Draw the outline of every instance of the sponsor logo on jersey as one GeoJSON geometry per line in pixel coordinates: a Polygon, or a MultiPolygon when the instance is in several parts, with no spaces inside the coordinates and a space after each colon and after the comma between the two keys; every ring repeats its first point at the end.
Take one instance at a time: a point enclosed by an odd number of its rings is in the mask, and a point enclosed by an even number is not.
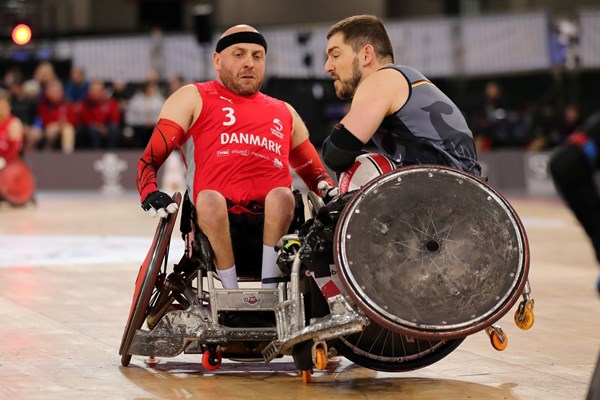
{"type": "Polygon", "coordinates": [[[217,154],[217,157],[229,156],[229,150],[218,150],[216,156],[217,154]]]}
{"type": "Polygon", "coordinates": [[[236,150],[238,149],[230,151],[232,154],[236,154],[247,157],[248,155],[249,157],[250,151],[248,150],[236,150]]]}
{"type": "Polygon", "coordinates": [[[233,104],[232,100],[224,97],[222,96],[219,97],[224,100],[229,102],[229,103],[233,104]]]}
{"type": "Polygon", "coordinates": [[[280,139],[283,139],[284,133],[283,135],[282,129],[283,131],[283,126],[280,120],[276,118],[273,121],[274,126],[275,127],[271,128],[271,133],[280,139]]]}
{"type": "Polygon", "coordinates": [[[267,156],[266,155],[255,152],[252,152],[252,155],[257,157],[260,158],[267,160],[271,159],[267,156]]]}
{"type": "Polygon", "coordinates": [[[284,168],[283,167],[283,163],[278,158],[274,158],[273,162],[274,166],[280,169],[284,168]]]}
{"type": "Polygon", "coordinates": [[[241,133],[231,132],[233,133],[222,132],[220,136],[221,145],[234,144],[247,144],[261,147],[277,154],[281,156],[281,144],[279,144],[274,141],[261,136],[249,133],[241,133]]]}

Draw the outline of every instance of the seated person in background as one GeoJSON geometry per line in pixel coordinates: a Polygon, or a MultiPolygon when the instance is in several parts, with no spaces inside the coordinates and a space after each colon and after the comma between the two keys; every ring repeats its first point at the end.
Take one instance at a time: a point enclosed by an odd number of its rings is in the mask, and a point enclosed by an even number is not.
{"type": "Polygon", "coordinates": [[[69,80],[65,83],[65,94],[68,100],[76,103],[84,100],[89,90],[89,83],[86,78],[84,68],[80,67],[72,67],[69,80]]]}
{"type": "Polygon", "coordinates": [[[86,98],[81,102],[79,111],[80,129],[82,135],[87,138],[91,147],[95,149],[99,149],[104,147],[112,149],[116,148],[120,145],[121,133],[120,127],[121,119],[121,113],[118,102],[115,99],[109,98],[105,92],[105,86],[103,81],[99,80],[95,80],[90,83],[90,87],[86,98]]]}
{"type": "Polygon", "coordinates": [[[9,99],[9,94],[3,90],[0,93],[0,170],[4,169],[9,163],[18,158],[22,147],[23,139],[23,126],[20,120],[11,113],[11,107],[9,99]]]}
{"type": "Polygon", "coordinates": [[[39,125],[38,112],[38,102],[37,95],[29,93],[25,85],[20,81],[16,81],[11,83],[9,88],[12,114],[20,119],[23,125],[24,133],[24,151],[26,152],[36,148],[37,144],[42,139],[42,131],[39,125]]]}
{"type": "Polygon", "coordinates": [[[144,148],[148,143],[165,99],[160,93],[158,86],[154,83],[149,81],[144,83],[140,90],[137,91],[130,100],[125,115],[126,124],[133,129],[133,140],[135,148],[144,148]]]}
{"type": "Polygon", "coordinates": [[[60,147],[64,153],[70,153],[74,150],[75,144],[75,132],[76,116],[73,104],[65,99],[62,83],[58,80],[53,80],[48,83],[41,100],[38,105],[38,114],[41,122],[43,133],[43,140],[45,140],[45,147],[48,149],[54,148],[56,140],[60,140],[60,147]]]}
{"type": "Polygon", "coordinates": [[[227,30],[218,42],[213,57],[213,64],[217,74],[217,80],[186,85],[179,89],[166,100],[151,138],[138,164],[137,184],[143,209],[162,216],[177,209],[171,198],[157,189],[156,177],[158,169],[175,147],[179,147],[187,169],[188,194],[196,209],[197,222],[212,246],[217,271],[225,288],[238,288],[236,262],[252,260],[251,265],[261,265],[263,287],[274,288],[278,270],[274,246],[281,237],[287,233],[294,216],[295,200],[291,187],[292,177],[289,167],[293,167],[309,188],[318,193],[320,182],[332,183],[308,137],[308,131],[300,117],[289,104],[259,92],[264,77],[267,46],[265,39],[256,29],[246,25],[238,25],[227,30]]]}

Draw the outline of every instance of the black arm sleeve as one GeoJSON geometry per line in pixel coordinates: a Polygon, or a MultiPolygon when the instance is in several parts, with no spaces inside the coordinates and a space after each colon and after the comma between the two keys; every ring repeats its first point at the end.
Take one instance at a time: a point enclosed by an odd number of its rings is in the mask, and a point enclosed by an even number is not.
{"type": "Polygon", "coordinates": [[[322,156],[324,161],[329,168],[338,173],[346,171],[353,165],[357,156],[361,154],[364,144],[341,124],[337,124],[329,135],[322,144],[322,156]]]}

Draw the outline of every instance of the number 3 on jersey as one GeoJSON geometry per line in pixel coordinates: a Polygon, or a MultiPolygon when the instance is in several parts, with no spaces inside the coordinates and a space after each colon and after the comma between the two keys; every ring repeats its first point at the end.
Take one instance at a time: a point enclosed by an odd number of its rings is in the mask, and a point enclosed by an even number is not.
{"type": "Polygon", "coordinates": [[[223,126],[229,126],[233,125],[236,121],[236,117],[234,115],[234,109],[230,107],[225,107],[221,109],[226,113],[225,117],[228,118],[227,120],[223,122],[223,126]]]}

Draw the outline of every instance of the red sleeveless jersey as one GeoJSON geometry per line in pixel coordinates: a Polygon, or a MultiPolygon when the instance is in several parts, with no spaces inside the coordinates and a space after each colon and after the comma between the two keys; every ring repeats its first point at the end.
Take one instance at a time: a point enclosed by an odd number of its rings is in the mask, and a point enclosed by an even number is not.
{"type": "MultiPolygon", "coordinates": [[[[9,127],[14,118],[15,117],[11,115],[3,121],[0,121],[0,157],[7,158],[12,158],[10,153],[11,145],[11,141],[9,137],[9,127]]],[[[7,159],[6,161],[11,161],[7,159]]]]}
{"type": "Polygon", "coordinates": [[[292,144],[293,117],[285,103],[259,92],[250,96],[239,96],[216,81],[195,84],[202,98],[202,109],[198,118],[187,132],[180,148],[187,167],[187,184],[193,194],[194,201],[201,190],[209,189],[217,191],[235,204],[246,205],[252,200],[263,201],[270,190],[276,187],[291,187],[292,178],[289,166],[289,154],[292,144]]]}

